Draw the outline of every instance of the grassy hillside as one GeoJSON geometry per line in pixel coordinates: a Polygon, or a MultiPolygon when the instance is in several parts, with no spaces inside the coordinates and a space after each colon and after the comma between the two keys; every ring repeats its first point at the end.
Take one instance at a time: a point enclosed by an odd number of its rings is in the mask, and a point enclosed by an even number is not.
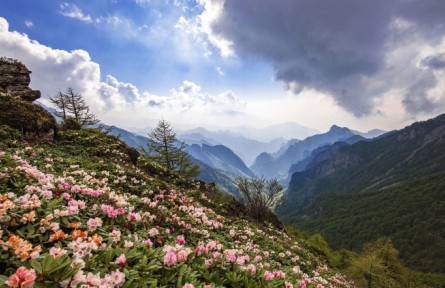
{"type": "Polygon", "coordinates": [[[0,219],[2,228],[0,232],[0,285],[31,287],[115,287],[286,287],[330,287],[354,287],[336,271],[328,267],[326,260],[322,253],[307,242],[293,238],[269,223],[259,224],[248,219],[242,211],[242,206],[231,197],[206,188],[202,183],[190,181],[167,171],[155,163],[135,158],[134,151],[118,139],[94,130],[59,131],[57,140],[44,142],[23,142],[19,132],[1,125],[0,158],[0,219]]]}

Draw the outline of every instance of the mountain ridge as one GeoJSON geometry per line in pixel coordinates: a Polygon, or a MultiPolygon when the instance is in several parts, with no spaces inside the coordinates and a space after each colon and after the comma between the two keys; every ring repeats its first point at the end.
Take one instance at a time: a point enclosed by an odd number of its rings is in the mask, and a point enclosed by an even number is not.
{"type": "Polygon", "coordinates": [[[327,132],[311,136],[301,141],[297,141],[291,145],[282,153],[278,155],[268,155],[271,157],[265,157],[264,153],[261,157],[258,157],[250,168],[255,174],[264,176],[264,177],[269,178],[276,177],[280,179],[286,179],[288,176],[288,172],[292,165],[297,163],[310,155],[313,150],[321,146],[329,144],[346,139],[355,135],[349,128],[333,125],[327,132]]]}

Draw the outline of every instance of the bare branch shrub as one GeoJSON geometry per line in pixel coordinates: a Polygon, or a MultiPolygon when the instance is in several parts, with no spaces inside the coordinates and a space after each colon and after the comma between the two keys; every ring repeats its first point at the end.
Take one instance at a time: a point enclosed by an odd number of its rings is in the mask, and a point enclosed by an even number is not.
{"type": "Polygon", "coordinates": [[[237,184],[243,202],[246,206],[251,216],[258,221],[263,221],[268,214],[273,212],[276,206],[282,203],[283,199],[283,193],[284,187],[280,184],[278,180],[274,178],[266,181],[264,178],[253,179],[243,178],[239,178],[237,184]]]}

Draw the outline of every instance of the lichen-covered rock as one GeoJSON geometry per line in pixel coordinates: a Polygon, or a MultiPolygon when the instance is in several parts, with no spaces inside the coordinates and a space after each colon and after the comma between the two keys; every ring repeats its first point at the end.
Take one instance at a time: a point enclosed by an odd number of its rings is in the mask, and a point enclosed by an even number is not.
{"type": "Polygon", "coordinates": [[[31,71],[28,70],[24,64],[19,61],[9,58],[2,57],[0,60],[0,95],[7,95],[15,97],[19,97],[24,100],[31,102],[41,97],[40,91],[29,88],[31,71]]]}

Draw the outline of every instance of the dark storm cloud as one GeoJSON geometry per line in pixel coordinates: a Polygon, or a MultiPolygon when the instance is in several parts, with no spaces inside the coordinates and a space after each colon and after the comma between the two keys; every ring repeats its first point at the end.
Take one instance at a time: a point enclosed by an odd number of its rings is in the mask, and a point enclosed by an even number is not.
{"type": "MultiPolygon", "coordinates": [[[[391,83],[397,82],[389,79],[386,84],[370,85],[372,81],[381,82],[380,76],[390,69],[387,65],[388,52],[415,36],[425,43],[438,44],[444,35],[445,27],[445,1],[441,0],[361,0],[342,0],[336,1],[314,0],[225,0],[224,11],[219,20],[213,24],[213,31],[232,41],[238,54],[269,60],[274,68],[277,79],[286,83],[288,87],[298,93],[303,88],[314,88],[320,91],[330,93],[340,105],[358,116],[366,115],[373,110],[373,99],[393,88],[391,83]],[[403,24],[407,27],[397,27],[403,24]]],[[[416,88],[406,86],[407,92],[405,104],[410,111],[416,107],[421,110],[430,108],[427,104],[410,105],[416,97],[416,88]]],[[[424,89],[433,87],[431,83],[436,83],[435,75],[427,73],[421,77],[423,81],[417,81],[424,89]],[[423,78],[431,77],[430,82],[423,78]]],[[[428,60],[426,65],[440,66],[440,61],[428,60]]],[[[413,66],[408,69],[419,69],[413,66]]]]}
{"type": "Polygon", "coordinates": [[[423,59],[422,58],[421,64],[426,67],[435,70],[440,70],[445,69],[445,53],[437,53],[439,54],[429,56],[423,59]]]}
{"type": "Polygon", "coordinates": [[[428,91],[436,86],[437,82],[436,77],[429,72],[425,72],[423,73],[419,73],[417,79],[413,79],[413,83],[410,85],[404,98],[402,102],[405,107],[409,113],[414,114],[418,112],[418,111],[429,112],[433,111],[435,107],[435,103],[428,98],[428,91]]]}

